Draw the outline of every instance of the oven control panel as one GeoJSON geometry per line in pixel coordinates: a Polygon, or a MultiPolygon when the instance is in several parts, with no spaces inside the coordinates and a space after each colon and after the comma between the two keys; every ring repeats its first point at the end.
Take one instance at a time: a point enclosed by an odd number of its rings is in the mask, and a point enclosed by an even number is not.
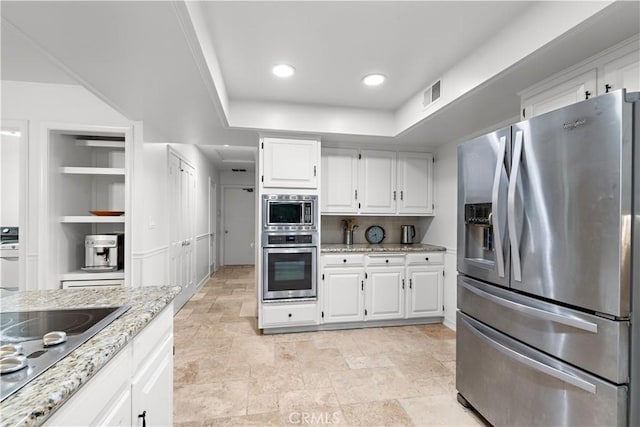
{"type": "Polygon", "coordinates": [[[313,244],[313,236],[310,234],[293,234],[291,235],[267,235],[267,244],[271,245],[276,244],[280,245],[283,244],[313,244]]]}
{"type": "Polygon", "coordinates": [[[263,236],[262,243],[263,247],[275,247],[298,246],[316,246],[318,241],[317,237],[317,233],[309,233],[300,232],[296,233],[264,233],[263,236]]]}

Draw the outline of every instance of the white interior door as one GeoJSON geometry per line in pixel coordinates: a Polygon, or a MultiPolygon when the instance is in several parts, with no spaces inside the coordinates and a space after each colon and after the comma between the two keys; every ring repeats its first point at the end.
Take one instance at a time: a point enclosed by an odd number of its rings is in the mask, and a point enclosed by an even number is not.
{"type": "Polygon", "coordinates": [[[217,260],[216,259],[217,255],[216,250],[216,241],[217,237],[216,232],[217,217],[216,213],[217,189],[217,184],[212,182],[209,176],[209,274],[215,273],[217,260]]]}
{"type": "Polygon", "coordinates": [[[169,214],[169,232],[170,236],[169,261],[169,284],[174,286],[180,284],[181,271],[182,267],[182,246],[183,242],[181,234],[180,217],[181,211],[179,202],[181,198],[181,184],[180,159],[171,152],[169,155],[169,166],[168,170],[169,178],[169,198],[168,202],[169,214]]]}
{"type": "Polygon", "coordinates": [[[173,153],[169,153],[169,176],[170,196],[169,201],[170,231],[170,265],[169,279],[171,285],[178,285],[186,289],[194,285],[195,281],[195,184],[195,169],[186,163],[173,153]]]}
{"type": "Polygon", "coordinates": [[[224,265],[243,265],[255,263],[254,250],[255,214],[254,210],[255,206],[255,194],[252,187],[225,187],[223,195],[224,223],[224,265]]]}
{"type": "Polygon", "coordinates": [[[181,202],[180,206],[181,210],[181,215],[182,237],[184,241],[183,252],[182,287],[191,287],[195,285],[195,214],[196,210],[195,201],[195,169],[181,160],[181,202]]]}

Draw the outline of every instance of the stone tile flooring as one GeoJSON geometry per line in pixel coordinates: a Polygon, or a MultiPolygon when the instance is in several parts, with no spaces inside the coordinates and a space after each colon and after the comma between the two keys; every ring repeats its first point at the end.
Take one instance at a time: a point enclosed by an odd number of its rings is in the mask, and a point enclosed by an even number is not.
{"type": "Polygon", "coordinates": [[[174,426],[289,426],[330,425],[353,426],[484,426],[481,419],[457,403],[455,387],[455,333],[442,325],[428,325],[329,331],[262,336],[257,328],[257,304],[253,266],[222,267],[183,308],[175,317],[174,426]]]}

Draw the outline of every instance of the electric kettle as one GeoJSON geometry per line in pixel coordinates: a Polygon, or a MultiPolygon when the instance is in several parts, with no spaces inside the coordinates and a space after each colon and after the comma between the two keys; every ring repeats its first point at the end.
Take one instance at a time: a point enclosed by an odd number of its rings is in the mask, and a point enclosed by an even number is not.
{"type": "Polygon", "coordinates": [[[412,244],[416,233],[414,225],[402,225],[401,228],[401,244],[412,244]]]}

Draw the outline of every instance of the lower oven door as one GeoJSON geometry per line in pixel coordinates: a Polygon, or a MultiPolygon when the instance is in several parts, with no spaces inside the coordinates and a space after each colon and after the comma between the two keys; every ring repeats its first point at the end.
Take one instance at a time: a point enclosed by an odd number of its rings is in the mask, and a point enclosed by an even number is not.
{"type": "Polygon", "coordinates": [[[559,426],[563,425],[584,426],[627,426],[628,387],[624,385],[615,385],[516,341],[458,311],[457,316],[457,335],[456,386],[460,394],[494,426],[559,426]]]}
{"type": "Polygon", "coordinates": [[[316,283],[317,247],[296,247],[294,248],[263,248],[263,300],[301,298],[316,298],[316,283]]]}

